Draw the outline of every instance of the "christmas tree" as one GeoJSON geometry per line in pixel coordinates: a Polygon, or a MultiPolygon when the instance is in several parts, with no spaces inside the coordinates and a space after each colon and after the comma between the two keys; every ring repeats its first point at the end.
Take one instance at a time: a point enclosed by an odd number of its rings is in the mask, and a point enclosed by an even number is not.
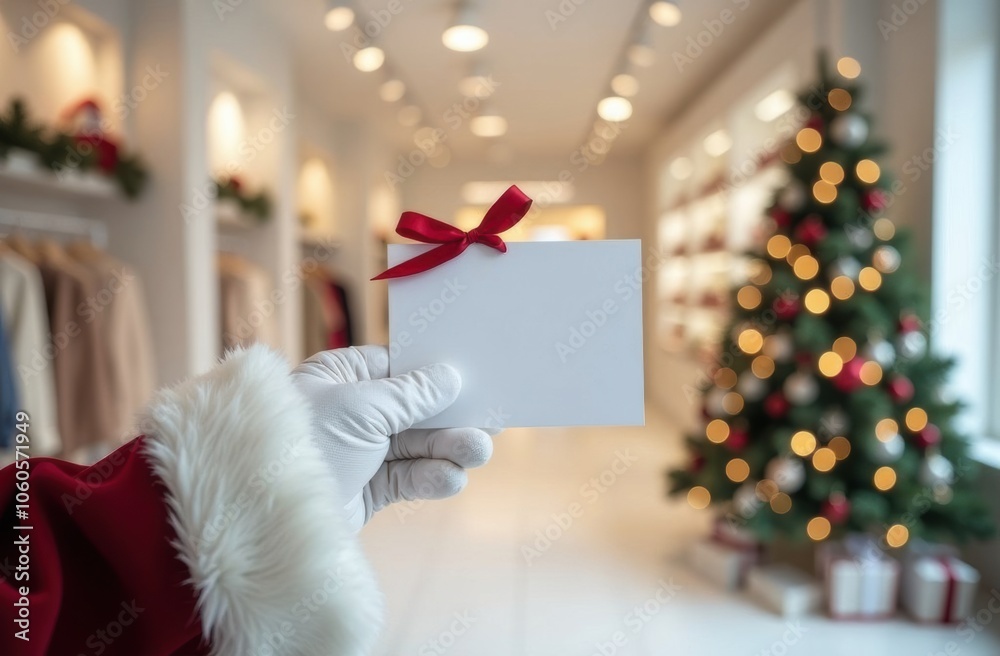
{"type": "Polygon", "coordinates": [[[734,319],[723,340],[718,364],[703,391],[703,431],[686,439],[692,456],[685,468],[670,472],[673,493],[684,493],[697,509],[719,503],[730,521],[744,525],[765,543],[777,538],[822,540],[855,531],[871,533],[889,547],[899,547],[916,536],[939,541],[987,537],[992,531],[987,509],[972,486],[974,470],[965,440],[951,424],[960,407],[942,389],[952,362],[929,354],[921,320],[928,308],[918,280],[906,271],[908,238],[885,214],[892,199],[892,185],[875,161],[885,147],[869,137],[870,118],[858,109],[860,68],[854,59],[841,59],[832,73],[821,56],[819,83],[798,97],[810,118],[781,152],[791,182],[777,191],[766,221],[766,242],[751,260],[747,283],[734,291],[734,319]]]}

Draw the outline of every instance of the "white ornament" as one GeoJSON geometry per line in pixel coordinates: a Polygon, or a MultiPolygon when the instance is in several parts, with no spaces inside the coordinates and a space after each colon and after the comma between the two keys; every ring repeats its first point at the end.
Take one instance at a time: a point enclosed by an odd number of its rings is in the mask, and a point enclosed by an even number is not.
{"type": "Polygon", "coordinates": [[[751,402],[757,401],[764,397],[767,392],[768,387],[766,383],[755,375],[749,369],[740,374],[736,387],[736,391],[743,396],[746,401],[751,402]]]}
{"type": "Polygon", "coordinates": [[[856,280],[862,268],[859,262],[854,257],[843,257],[836,260],[829,268],[829,274],[831,279],[840,276],[845,276],[853,280],[856,280]]]}
{"type": "Polygon", "coordinates": [[[734,511],[740,516],[744,518],[750,518],[756,513],[763,503],[756,495],[755,486],[753,482],[748,481],[742,485],[735,491],[732,499],[734,511]]]}
{"type": "Polygon", "coordinates": [[[836,117],[830,125],[830,136],[835,143],[844,147],[855,148],[863,144],[868,136],[869,130],[867,121],[857,113],[847,113],[836,117]]]}
{"type": "Polygon", "coordinates": [[[783,387],[784,393],[789,402],[796,405],[805,405],[814,402],[819,394],[819,385],[815,377],[810,373],[806,371],[799,371],[790,375],[786,380],[783,387]]]}
{"type": "Polygon", "coordinates": [[[794,354],[794,343],[791,335],[787,332],[780,332],[769,336],[764,339],[762,350],[763,354],[769,357],[776,362],[785,362],[791,359],[794,354]]]}
{"type": "Polygon", "coordinates": [[[895,361],[895,350],[889,342],[883,339],[878,339],[870,343],[864,350],[862,355],[868,360],[874,360],[884,369],[892,366],[895,361]]]}
{"type": "Polygon", "coordinates": [[[774,482],[780,491],[791,494],[800,490],[805,481],[805,469],[801,460],[797,458],[785,457],[778,457],[771,460],[767,465],[765,471],[766,478],[774,482]]]}
{"type": "Polygon", "coordinates": [[[873,255],[873,266],[879,271],[883,273],[893,273],[898,269],[901,263],[901,256],[897,249],[888,245],[877,247],[873,255]]]}
{"type": "Polygon", "coordinates": [[[793,180],[779,193],[778,204],[782,209],[792,213],[797,212],[803,209],[807,200],[806,191],[803,185],[796,180],[793,180]]]}
{"type": "Polygon", "coordinates": [[[938,453],[932,453],[927,456],[921,464],[918,474],[918,480],[920,484],[929,487],[933,487],[943,485],[950,485],[954,480],[954,469],[951,463],[943,456],[938,453]]]}
{"type": "Polygon", "coordinates": [[[725,413],[723,400],[727,392],[720,388],[714,387],[706,393],[704,401],[706,409],[709,415],[713,417],[722,417],[725,413]]]}
{"type": "Polygon", "coordinates": [[[845,229],[848,239],[855,248],[859,250],[864,250],[870,247],[874,241],[874,237],[873,233],[870,229],[848,225],[845,229]]]}
{"type": "Polygon", "coordinates": [[[847,431],[850,425],[849,419],[846,413],[842,410],[838,408],[833,408],[824,412],[820,419],[820,424],[821,432],[830,437],[840,435],[844,435],[847,431]]]}
{"type": "Polygon", "coordinates": [[[904,358],[908,359],[917,358],[921,356],[925,353],[927,345],[926,337],[919,331],[916,330],[903,333],[897,338],[896,347],[899,354],[904,358]]]}
{"type": "Polygon", "coordinates": [[[886,440],[881,440],[876,438],[872,451],[872,457],[878,464],[890,464],[896,462],[903,454],[905,447],[905,443],[901,435],[896,433],[886,440]]]}

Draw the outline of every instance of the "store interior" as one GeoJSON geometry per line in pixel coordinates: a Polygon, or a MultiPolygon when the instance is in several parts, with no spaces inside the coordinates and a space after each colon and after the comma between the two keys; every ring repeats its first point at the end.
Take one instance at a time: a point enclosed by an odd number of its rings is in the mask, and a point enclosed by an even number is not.
{"type": "Polygon", "coordinates": [[[386,598],[387,620],[376,653],[519,655],[590,654],[1000,654],[1000,569],[995,538],[973,540],[957,548],[979,581],[962,616],[944,622],[915,620],[901,601],[879,618],[837,618],[825,609],[822,576],[812,564],[823,536],[763,550],[766,561],[793,563],[813,578],[814,601],[804,613],[779,613],[744,585],[728,589],[704,576],[693,553],[718,525],[717,509],[689,493],[670,494],[669,470],[687,465],[686,435],[706,431],[703,394],[716,376],[735,306],[732,294],[755,276],[755,262],[773,230],[775,195],[792,183],[792,161],[781,154],[810,120],[798,100],[815,88],[819,66],[865,88],[855,100],[889,150],[877,155],[883,176],[899,181],[884,215],[912,238],[908,267],[930,298],[921,326],[931,350],[958,359],[944,386],[967,405],[956,420],[979,472],[972,489],[1000,522],[1000,457],[997,362],[997,128],[1000,70],[1000,7],[976,0],[762,0],[429,2],[424,0],[213,0],[4,0],[0,6],[0,117],[0,256],[12,250],[25,259],[118,262],[130,273],[91,298],[87,311],[41,297],[35,347],[43,374],[62,348],[56,324],[80,329],[78,374],[23,384],[22,401],[54,424],[35,444],[44,454],[92,462],[143,429],[134,420],[156,389],[208,371],[229,348],[262,341],[297,362],[322,349],[390,342],[387,283],[370,280],[387,267],[386,245],[408,241],[394,232],[401,211],[414,210],[469,231],[511,183],[535,200],[535,214],[502,236],[507,242],[642,239],[642,256],[656,262],[643,285],[643,340],[646,422],[642,427],[509,428],[495,438],[493,460],[452,500],[400,503],[377,514],[360,536],[386,598]],[[118,385],[91,379],[101,357],[115,358],[118,385]],[[97,334],[104,307],[124,305],[114,326],[97,334]],[[59,435],[68,413],[94,430],[59,435]]]}

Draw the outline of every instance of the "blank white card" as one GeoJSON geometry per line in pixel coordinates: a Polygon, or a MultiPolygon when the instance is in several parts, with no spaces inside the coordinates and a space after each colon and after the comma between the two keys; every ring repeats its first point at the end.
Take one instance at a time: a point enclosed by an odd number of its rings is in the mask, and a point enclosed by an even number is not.
{"type": "MultiPolygon", "coordinates": [[[[426,272],[389,281],[390,372],[394,376],[437,361],[450,364],[461,373],[464,387],[453,406],[418,426],[432,428],[469,426],[494,428],[536,426],[637,425],[644,424],[642,328],[641,251],[640,240],[509,243],[506,254],[476,243],[457,257],[426,272]]],[[[434,247],[423,245],[389,245],[388,262],[391,267],[434,247]]]]}

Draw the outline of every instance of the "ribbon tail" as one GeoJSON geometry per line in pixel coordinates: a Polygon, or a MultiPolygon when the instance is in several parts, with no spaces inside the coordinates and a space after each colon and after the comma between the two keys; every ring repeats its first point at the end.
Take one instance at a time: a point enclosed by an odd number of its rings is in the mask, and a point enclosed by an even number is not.
{"type": "Polygon", "coordinates": [[[441,264],[458,256],[468,247],[469,243],[464,240],[443,244],[388,269],[370,280],[380,280],[404,277],[429,270],[441,264]]]}

